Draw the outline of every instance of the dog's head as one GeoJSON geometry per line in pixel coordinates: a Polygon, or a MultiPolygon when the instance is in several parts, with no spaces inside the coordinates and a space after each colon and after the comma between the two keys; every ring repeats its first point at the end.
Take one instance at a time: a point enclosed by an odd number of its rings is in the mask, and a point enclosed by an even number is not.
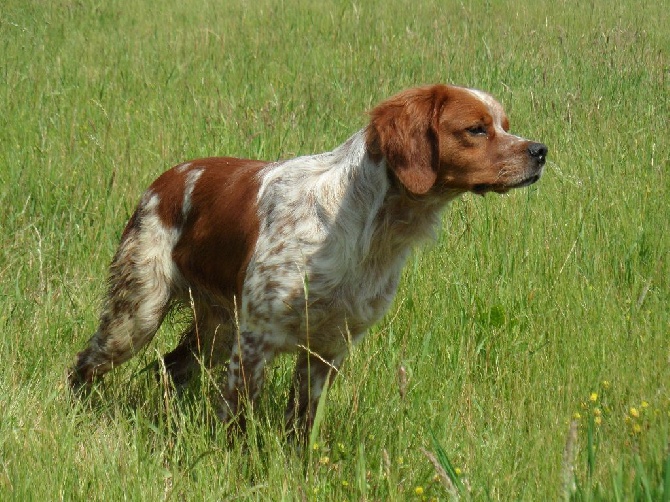
{"type": "Polygon", "coordinates": [[[500,193],[536,182],[541,177],[548,149],[544,144],[525,139],[509,133],[509,122],[501,105],[490,95],[481,91],[452,86],[434,85],[434,86],[409,89],[381,103],[370,112],[371,120],[366,132],[366,142],[369,153],[375,161],[383,158],[405,188],[417,196],[432,191],[469,191],[480,194],[492,191],[500,193]]]}

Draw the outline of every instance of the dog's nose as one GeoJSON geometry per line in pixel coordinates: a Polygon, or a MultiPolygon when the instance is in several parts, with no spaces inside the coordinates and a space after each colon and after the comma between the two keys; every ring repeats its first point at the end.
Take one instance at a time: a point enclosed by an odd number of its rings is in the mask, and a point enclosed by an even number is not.
{"type": "Polygon", "coordinates": [[[530,156],[538,162],[538,164],[542,165],[545,163],[548,150],[547,146],[541,143],[534,142],[528,146],[527,150],[530,156]]]}

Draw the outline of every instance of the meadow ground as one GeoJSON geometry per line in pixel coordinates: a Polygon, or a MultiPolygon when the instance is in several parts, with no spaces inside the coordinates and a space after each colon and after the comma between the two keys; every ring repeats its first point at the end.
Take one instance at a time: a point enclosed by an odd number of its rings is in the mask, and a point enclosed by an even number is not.
{"type": "Polygon", "coordinates": [[[0,23],[0,500],[234,499],[285,500],[444,500],[454,497],[477,500],[668,500],[670,496],[670,381],[669,152],[670,20],[667,2],[554,1],[514,2],[281,1],[67,1],[7,0],[0,23]],[[505,196],[466,196],[450,206],[438,241],[411,257],[394,308],[353,352],[328,395],[317,433],[303,452],[287,444],[279,431],[292,362],[288,357],[275,363],[247,436],[230,446],[211,434],[210,375],[206,373],[191,396],[175,400],[142,369],[175,344],[181,319],[178,315],[143,354],[105,379],[88,404],[72,403],[64,383],[65,369],[94,330],[108,265],[125,222],[144,188],[163,170],[185,159],[216,154],[271,159],[329,150],[363,125],[370,106],[404,88],[431,82],[450,82],[489,90],[505,104],[515,133],[545,142],[551,149],[546,174],[538,184],[505,196]]]}

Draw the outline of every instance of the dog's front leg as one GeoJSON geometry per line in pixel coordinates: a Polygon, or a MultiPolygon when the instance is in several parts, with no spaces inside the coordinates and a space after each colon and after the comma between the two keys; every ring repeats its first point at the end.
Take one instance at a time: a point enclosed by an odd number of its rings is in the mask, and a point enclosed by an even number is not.
{"type": "Polygon", "coordinates": [[[224,401],[220,406],[218,413],[219,418],[224,422],[241,431],[246,431],[245,405],[251,407],[256,399],[262,387],[264,376],[264,366],[274,358],[276,352],[273,346],[267,342],[266,337],[254,333],[250,331],[241,331],[233,344],[228,371],[228,379],[225,392],[223,394],[224,401]]]}
{"type": "Polygon", "coordinates": [[[309,353],[305,350],[299,353],[293,377],[293,381],[285,416],[287,434],[290,438],[296,433],[302,440],[306,440],[313,425],[319,400],[327,380],[329,386],[337,374],[343,357],[337,357],[330,360],[314,353],[309,353]]]}

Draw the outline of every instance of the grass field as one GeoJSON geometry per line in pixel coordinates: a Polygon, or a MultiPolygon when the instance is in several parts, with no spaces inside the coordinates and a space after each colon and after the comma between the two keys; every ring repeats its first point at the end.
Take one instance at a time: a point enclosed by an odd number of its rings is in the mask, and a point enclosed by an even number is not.
{"type": "Polygon", "coordinates": [[[0,18],[0,493],[0,500],[448,500],[453,497],[477,500],[670,500],[670,139],[670,17],[667,2],[551,1],[507,2],[279,1],[70,1],[6,0],[0,18]],[[328,395],[315,440],[302,452],[287,444],[279,430],[293,361],[281,358],[273,368],[247,437],[228,445],[210,432],[215,420],[206,395],[212,388],[206,375],[194,395],[176,400],[141,369],[175,344],[180,322],[164,327],[146,352],[106,378],[89,403],[72,402],[65,386],[65,369],[94,330],[107,268],[124,225],[143,189],[163,170],[183,160],[210,154],[275,159],[332,149],[365,123],[370,106],[404,88],[436,81],[478,87],[496,95],[506,107],[515,133],[545,142],[551,150],[546,174],[538,184],[505,196],[466,196],[449,206],[439,240],[410,259],[394,308],[353,352],[328,395]]]}

